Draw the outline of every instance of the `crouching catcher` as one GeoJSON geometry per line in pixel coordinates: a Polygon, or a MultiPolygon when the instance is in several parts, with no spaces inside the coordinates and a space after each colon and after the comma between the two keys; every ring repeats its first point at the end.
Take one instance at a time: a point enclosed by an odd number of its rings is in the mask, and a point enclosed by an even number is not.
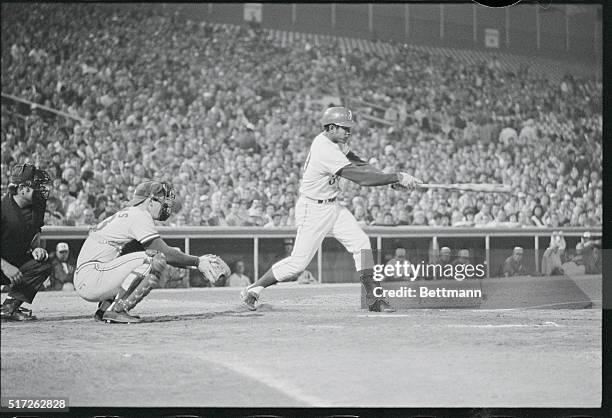
{"type": "Polygon", "coordinates": [[[166,221],[171,214],[174,202],[174,190],[169,183],[158,181],[147,181],[138,185],[127,207],[101,222],[91,229],[78,257],[74,280],[75,290],[84,300],[98,302],[98,309],[94,315],[94,319],[111,323],[133,323],[141,321],[140,317],[129,312],[147,296],[152,289],[158,285],[159,279],[169,264],[176,267],[195,267],[205,275],[211,274],[212,269],[209,257],[205,256],[199,257],[186,254],[175,248],[168,246],[160,236],[154,223],[155,220],[166,221]],[[134,240],[141,244],[144,250],[121,255],[123,247],[134,240]]]}

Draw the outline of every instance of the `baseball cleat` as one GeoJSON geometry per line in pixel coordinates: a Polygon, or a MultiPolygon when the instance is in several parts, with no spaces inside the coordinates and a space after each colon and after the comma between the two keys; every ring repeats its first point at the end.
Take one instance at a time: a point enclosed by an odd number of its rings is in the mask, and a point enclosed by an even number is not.
{"type": "Polygon", "coordinates": [[[369,311],[376,312],[380,312],[391,313],[397,311],[384,299],[376,299],[372,304],[368,306],[369,311]]]}
{"type": "Polygon", "coordinates": [[[110,311],[106,311],[103,315],[101,319],[107,323],[121,323],[126,324],[133,323],[137,323],[141,322],[140,317],[131,315],[125,311],[117,312],[112,310],[110,311]]]}
{"type": "Polygon", "coordinates": [[[26,321],[37,320],[36,316],[32,315],[32,311],[28,309],[23,308],[20,306],[22,302],[20,300],[12,299],[7,298],[1,307],[0,312],[0,317],[2,321],[26,321]]]}
{"type": "Polygon", "coordinates": [[[250,310],[254,311],[257,309],[256,304],[258,300],[259,297],[257,293],[250,290],[250,289],[246,288],[241,291],[241,296],[243,304],[247,306],[250,310]]]}
{"type": "Polygon", "coordinates": [[[103,321],[103,316],[106,311],[111,305],[113,301],[113,299],[107,299],[109,300],[104,300],[99,302],[98,304],[98,308],[94,315],[94,319],[97,321],[103,321]]]}
{"type": "Polygon", "coordinates": [[[19,307],[16,311],[12,313],[2,310],[1,314],[1,321],[30,321],[35,320],[38,318],[33,315],[31,310],[19,307]]]}

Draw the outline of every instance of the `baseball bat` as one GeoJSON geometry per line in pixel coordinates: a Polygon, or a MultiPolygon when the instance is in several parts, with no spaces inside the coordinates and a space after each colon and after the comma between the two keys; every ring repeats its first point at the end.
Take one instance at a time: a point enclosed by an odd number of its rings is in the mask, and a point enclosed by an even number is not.
{"type": "Polygon", "coordinates": [[[449,184],[427,183],[421,183],[416,186],[420,188],[433,189],[439,189],[463,191],[485,192],[492,193],[511,193],[512,189],[511,186],[507,185],[491,183],[457,183],[449,184]]]}
{"type": "MultiPolygon", "coordinates": [[[[512,193],[512,188],[508,185],[489,183],[455,183],[451,184],[429,183],[421,183],[416,185],[416,187],[424,189],[440,189],[462,191],[487,192],[490,193],[512,193]]],[[[404,187],[397,183],[391,186],[394,189],[401,189],[404,187]]]]}

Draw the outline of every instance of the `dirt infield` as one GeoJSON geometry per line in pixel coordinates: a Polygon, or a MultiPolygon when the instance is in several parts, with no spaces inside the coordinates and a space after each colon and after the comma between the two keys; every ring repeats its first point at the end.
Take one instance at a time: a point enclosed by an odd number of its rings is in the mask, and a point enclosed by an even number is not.
{"type": "Polygon", "coordinates": [[[306,285],[286,284],[273,287],[264,294],[263,307],[257,312],[246,311],[238,302],[239,289],[196,289],[156,290],[134,311],[146,317],[148,322],[124,326],[98,323],[90,318],[96,306],[68,293],[41,293],[35,301],[34,310],[41,320],[34,323],[2,323],[1,370],[2,396],[46,396],[69,397],[71,406],[156,406],[161,407],[252,406],[536,407],[599,407],[601,403],[601,309],[566,310],[518,309],[514,310],[416,309],[390,314],[370,314],[360,309],[358,285],[306,285]]]}

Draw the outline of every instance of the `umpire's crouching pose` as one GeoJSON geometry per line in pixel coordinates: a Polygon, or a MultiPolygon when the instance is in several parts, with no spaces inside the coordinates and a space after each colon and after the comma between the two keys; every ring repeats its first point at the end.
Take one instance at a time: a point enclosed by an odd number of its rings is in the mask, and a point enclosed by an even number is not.
{"type": "Polygon", "coordinates": [[[37,319],[30,311],[21,307],[22,303],[31,303],[42,284],[50,274],[51,268],[46,250],[40,247],[40,233],[43,222],[49,190],[45,185],[49,183],[50,179],[47,173],[30,164],[22,164],[16,166],[12,169],[8,193],[2,197],[1,208],[1,231],[2,235],[1,250],[1,283],[11,287],[7,297],[1,307],[1,320],[21,321],[37,319]]]}

